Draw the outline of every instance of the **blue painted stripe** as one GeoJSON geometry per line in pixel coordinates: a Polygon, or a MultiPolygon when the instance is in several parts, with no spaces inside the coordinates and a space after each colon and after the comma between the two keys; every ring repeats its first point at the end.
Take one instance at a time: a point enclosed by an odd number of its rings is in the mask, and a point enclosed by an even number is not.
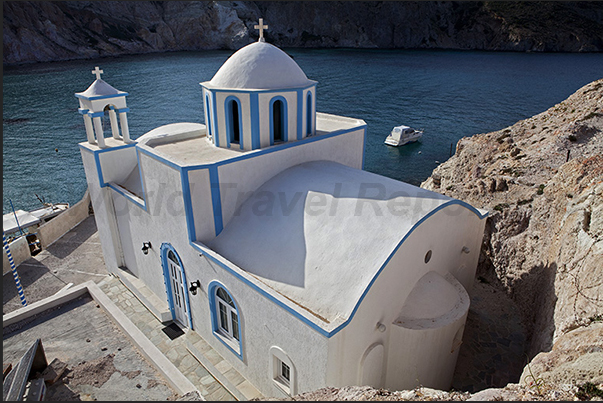
{"type": "Polygon", "coordinates": [[[251,143],[251,149],[255,150],[260,148],[260,139],[259,106],[259,99],[257,93],[250,93],[250,106],[251,128],[251,135],[252,139],[251,143]]]}
{"type": "Polygon", "coordinates": [[[89,100],[96,100],[113,98],[125,96],[128,96],[129,94],[125,92],[121,92],[123,93],[105,95],[93,96],[90,97],[82,95],[78,93],[74,94],[77,98],[89,100]]]}
{"type": "Polygon", "coordinates": [[[288,92],[295,92],[299,90],[305,90],[309,88],[313,87],[317,85],[317,81],[308,80],[312,82],[309,85],[301,87],[296,87],[277,89],[227,89],[211,87],[205,86],[203,82],[199,84],[205,89],[212,92],[242,93],[258,93],[256,94],[264,93],[268,93],[281,92],[279,93],[288,92]]]}
{"type": "Polygon", "coordinates": [[[215,146],[219,147],[220,145],[220,141],[219,136],[220,134],[218,121],[217,108],[216,93],[214,92],[210,92],[212,96],[213,115],[214,119],[213,121],[214,125],[214,135],[213,137],[215,146]]]}
{"type": "MultiPolygon", "coordinates": [[[[145,148],[138,146],[137,150],[144,154],[173,168],[177,170],[181,170],[184,167],[164,157],[154,153],[151,151],[145,148]]],[[[203,166],[199,166],[199,168],[204,168],[203,166]]]]}
{"type": "Polygon", "coordinates": [[[86,146],[87,142],[79,143],[78,145],[80,148],[85,150],[91,153],[101,153],[114,151],[127,148],[136,146],[137,144],[135,139],[133,143],[117,146],[106,148],[105,149],[93,150],[86,146]]]}
{"type": "MultiPolygon", "coordinates": [[[[299,313],[298,311],[257,285],[228,265],[222,262],[211,255],[210,249],[198,243],[190,242],[191,246],[203,254],[241,281],[246,284],[259,293],[296,317],[319,333],[329,338],[333,336],[349,324],[355,315],[359,307],[376,280],[390,261],[410,235],[424,222],[442,209],[452,205],[459,205],[466,208],[473,213],[477,215],[480,219],[484,219],[488,214],[482,214],[475,208],[467,203],[460,200],[454,199],[440,205],[418,220],[399,242],[373,277],[360,297],[347,320],[336,328],[329,332],[299,313]]],[[[230,262],[232,266],[236,266],[230,262]]]]}
{"type": "Polygon", "coordinates": [[[144,202],[140,202],[138,197],[125,189],[116,184],[112,183],[108,183],[107,186],[123,196],[127,199],[143,209],[143,210],[147,211],[146,205],[144,202]]]}
{"type": "Polygon", "coordinates": [[[102,111],[100,112],[88,113],[88,115],[92,118],[98,117],[102,117],[104,116],[104,112],[102,111]]]}
{"type": "Polygon", "coordinates": [[[117,113],[122,113],[131,111],[130,110],[130,108],[129,108],[125,107],[127,108],[115,109],[117,113]]]}
{"type": "Polygon", "coordinates": [[[105,187],[106,185],[106,183],[104,181],[101,164],[100,165],[100,160],[99,153],[95,152],[94,155],[97,172],[100,185],[100,187],[105,187]]]}
{"type": "Polygon", "coordinates": [[[196,232],[194,219],[194,215],[192,203],[192,198],[190,188],[189,169],[185,168],[180,170],[181,178],[181,184],[183,195],[183,200],[185,211],[185,219],[187,224],[187,228],[189,240],[196,239],[196,232]]]}
{"type": "MultiPolygon", "coordinates": [[[[215,235],[218,236],[221,232],[223,228],[223,221],[221,205],[221,199],[219,178],[218,169],[216,166],[212,166],[209,168],[209,172],[211,191],[212,204],[213,210],[215,231],[215,235]]],[[[194,238],[188,238],[192,241],[194,238]]]]}
{"type": "Polygon", "coordinates": [[[78,112],[83,115],[87,114],[89,111],[89,109],[78,108],[78,112]]]}
{"type": "Polygon", "coordinates": [[[297,140],[301,140],[303,136],[303,120],[304,122],[303,115],[303,90],[298,90],[297,93],[297,140]]]}
{"type": "Polygon", "coordinates": [[[204,169],[208,169],[212,167],[217,167],[268,154],[292,147],[302,146],[310,143],[361,130],[366,128],[366,124],[352,128],[318,136],[306,137],[300,141],[283,143],[272,147],[247,152],[241,155],[213,163],[182,166],[168,159],[139,146],[136,148],[145,154],[178,170],[185,168],[191,170],[204,169]]]}

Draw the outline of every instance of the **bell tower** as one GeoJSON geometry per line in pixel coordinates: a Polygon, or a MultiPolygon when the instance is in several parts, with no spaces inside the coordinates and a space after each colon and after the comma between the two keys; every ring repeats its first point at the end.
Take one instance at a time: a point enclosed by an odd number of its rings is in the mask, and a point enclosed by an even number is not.
{"type": "Polygon", "coordinates": [[[74,94],[79,100],[80,107],[78,111],[83,116],[85,124],[88,143],[97,145],[101,148],[107,148],[103,131],[102,120],[106,112],[108,112],[111,128],[112,136],[115,140],[122,141],[127,144],[132,142],[129,135],[129,131],[127,119],[127,113],[129,110],[126,105],[126,97],[128,93],[117,90],[99,77],[103,72],[97,65],[92,72],[97,78],[85,91],[74,94]],[[117,115],[119,115],[119,127],[117,115]]]}

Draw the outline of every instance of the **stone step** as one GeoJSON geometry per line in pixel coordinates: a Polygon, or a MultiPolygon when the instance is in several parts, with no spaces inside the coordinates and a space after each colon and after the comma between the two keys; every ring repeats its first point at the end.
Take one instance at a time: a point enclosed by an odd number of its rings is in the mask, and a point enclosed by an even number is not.
{"type": "Polygon", "coordinates": [[[227,361],[208,344],[202,337],[195,333],[189,332],[186,336],[186,346],[188,350],[207,370],[215,379],[219,382],[239,401],[246,401],[255,398],[261,399],[264,396],[227,361]]]}

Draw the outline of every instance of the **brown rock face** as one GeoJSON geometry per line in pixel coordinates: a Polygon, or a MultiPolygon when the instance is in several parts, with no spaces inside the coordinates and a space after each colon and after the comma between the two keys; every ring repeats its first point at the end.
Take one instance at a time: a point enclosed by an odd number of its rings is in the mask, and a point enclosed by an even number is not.
{"type": "Polygon", "coordinates": [[[566,100],[542,113],[503,130],[462,139],[458,142],[455,155],[435,169],[432,177],[427,179],[421,186],[468,202],[476,207],[490,209],[477,274],[497,284],[509,294],[519,307],[530,339],[530,356],[550,349],[557,338],[571,330],[590,323],[603,313],[603,80],[598,80],[583,87],[566,100]]]}
{"type": "Polygon", "coordinates": [[[253,28],[261,16],[269,27],[265,34],[268,41],[280,47],[331,47],[457,49],[527,51],[595,52],[603,50],[603,2],[412,2],[408,1],[398,2],[326,2],[171,1],[63,1],[47,2],[3,1],[3,63],[7,65],[30,62],[83,59],[130,54],[186,50],[221,49],[237,49],[257,39],[259,33],[253,28]]]}

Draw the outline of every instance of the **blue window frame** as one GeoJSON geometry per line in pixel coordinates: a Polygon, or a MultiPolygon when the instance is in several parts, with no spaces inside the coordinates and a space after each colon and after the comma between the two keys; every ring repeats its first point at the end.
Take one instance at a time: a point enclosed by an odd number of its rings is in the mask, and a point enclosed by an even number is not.
{"type": "Polygon", "coordinates": [[[207,134],[209,138],[211,138],[213,134],[211,122],[211,110],[210,99],[209,94],[206,93],[205,100],[206,114],[206,118],[207,134]]]}
{"type": "Polygon", "coordinates": [[[235,96],[228,96],[225,101],[225,116],[228,146],[229,149],[232,144],[239,144],[241,150],[243,149],[242,130],[242,118],[240,101],[235,96]]]}
{"type": "Polygon", "coordinates": [[[306,105],[307,110],[306,129],[306,135],[308,136],[312,134],[312,95],[311,91],[308,91],[307,96],[307,107],[306,105]]]}
{"type": "Polygon", "coordinates": [[[235,354],[242,359],[241,325],[241,321],[238,307],[231,295],[223,285],[215,281],[209,284],[209,299],[213,334],[235,354]]]}
{"type": "Polygon", "coordinates": [[[270,144],[273,145],[279,142],[286,142],[288,139],[288,135],[287,131],[288,127],[287,102],[285,98],[281,96],[278,96],[271,99],[269,107],[270,111],[270,144]]]}

